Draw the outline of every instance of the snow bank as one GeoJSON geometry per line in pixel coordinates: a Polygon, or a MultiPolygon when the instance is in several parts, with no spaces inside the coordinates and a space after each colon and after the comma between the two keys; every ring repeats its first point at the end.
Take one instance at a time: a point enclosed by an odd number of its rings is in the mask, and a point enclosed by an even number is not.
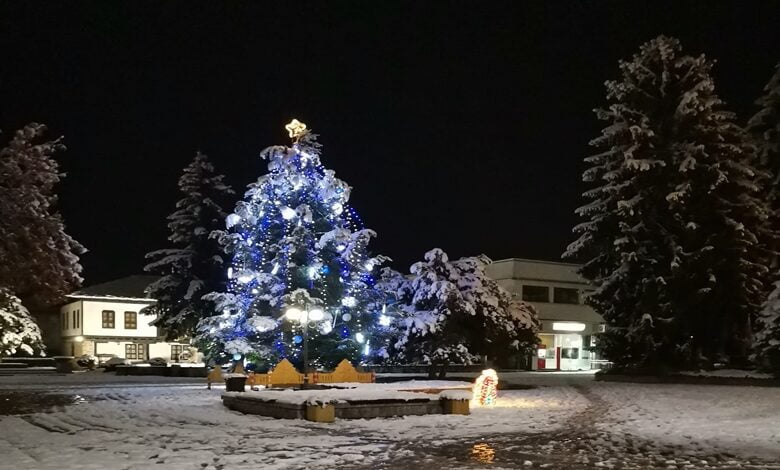
{"type": "Polygon", "coordinates": [[[767,379],[774,379],[773,375],[752,370],[726,369],[716,370],[708,371],[704,370],[694,371],[681,371],[680,375],[703,377],[713,377],[736,378],[767,379]]]}

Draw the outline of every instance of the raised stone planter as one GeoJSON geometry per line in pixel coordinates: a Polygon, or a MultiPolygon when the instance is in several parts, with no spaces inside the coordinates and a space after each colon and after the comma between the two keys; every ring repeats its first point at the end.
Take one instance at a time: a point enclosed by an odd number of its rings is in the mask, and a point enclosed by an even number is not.
{"type": "Polygon", "coordinates": [[[308,404],[306,407],[306,412],[305,416],[307,420],[317,422],[323,422],[330,423],[335,421],[335,408],[333,404],[325,404],[321,405],[317,404],[308,404]]]}
{"type": "Polygon", "coordinates": [[[454,399],[442,398],[441,401],[444,414],[449,414],[470,415],[470,403],[468,399],[454,399]]]}
{"type": "Polygon", "coordinates": [[[244,413],[278,418],[295,419],[305,419],[321,422],[332,422],[334,418],[347,419],[362,419],[416,415],[439,414],[459,414],[469,415],[469,400],[428,398],[410,399],[347,400],[328,403],[286,403],[273,400],[266,400],[249,392],[245,394],[239,394],[226,393],[222,395],[223,404],[230,409],[244,413]]]}
{"type": "Polygon", "coordinates": [[[24,369],[28,368],[28,364],[22,363],[2,362],[4,363],[0,363],[0,369],[24,369]]]}
{"type": "Polygon", "coordinates": [[[179,365],[163,366],[118,365],[115,367],[116,375],[139,376],[166,376],[189,377],[206,377],[207,373],[206,367],[184,367],[179,365]],[[174,367],[178,369],[178,375],[174,375],[174,367]]]}
{"type": "Polygon", "coordinates": [[[51,357],[7,357],[3,358],[0,358],[0,365],[8,363],[19,363],[24,364],[28,367],[55,367],[55,360],[51,357]]]}
{"type": "Polygon", "coordinates": [[[292,404],[249,399],[242,396],[239,397],[235,396],[223,395],[222,398],[223,403],[227,408],[247,414],[252,414],[276,418],[291,419],[305,419],[305,406],[301,404],[292,404]]]}

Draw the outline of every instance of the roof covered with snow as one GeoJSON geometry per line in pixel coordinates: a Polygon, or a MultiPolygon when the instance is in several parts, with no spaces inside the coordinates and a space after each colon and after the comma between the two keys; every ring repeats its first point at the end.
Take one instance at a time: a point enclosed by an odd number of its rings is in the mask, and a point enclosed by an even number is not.
{"type": "Polygon", "coordinates": [[[159,276],[149,275],[133,275],[86,287],[79,290],[67,296],[76,298],[83,297],[102,297],[143,299],[148,298],[146,291],[147,286],[151,283],[159,279],[159,276]]]}
{"type": "Polygon", "coordinates": [[[510,258],[508,259],[498,260],[494,261],[486,267],[486,273],[491,277],[497,280],[508,279],[533,280],[582,284],[588,284],[587,280],[576,272],[581,265],[575,264],[550,261],[534,260],[518,258],[510,258]]]}

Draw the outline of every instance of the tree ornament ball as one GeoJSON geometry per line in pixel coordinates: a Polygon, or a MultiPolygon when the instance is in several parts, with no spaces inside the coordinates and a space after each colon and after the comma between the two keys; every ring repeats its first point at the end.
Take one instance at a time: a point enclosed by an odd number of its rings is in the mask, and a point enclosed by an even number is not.
{"type": "Polygon", "coordinates": [[[342,320],[345,321],[350,321],[352,317],[353,316],[349,313],[346,313],[342,315],[342,320]]]}
{"type": "Polygon", "coordinates": [[[473,389],[473,401],[481,406],[493,406],[497,398],[497,391],[498,379],[496,371],[492,369],[482,370],[482,374],[476,379],[473,389]]]}
{"type": "Polygon", "coordinates": [[[294,343],[296,344],[300,344],[302,341],[302,336],[298,335],[295,335],[293,338],[294,343]]]}

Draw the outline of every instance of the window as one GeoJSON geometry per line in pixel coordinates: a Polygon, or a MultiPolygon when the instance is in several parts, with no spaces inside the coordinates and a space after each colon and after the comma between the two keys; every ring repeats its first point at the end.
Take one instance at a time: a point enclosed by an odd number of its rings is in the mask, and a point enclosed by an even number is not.
{"type": "Polygon", "coordinates": [[[137,312],[127,311],[124,314],[124,329],[137,329],[137,312]]]}
{"type": "Polygon", "coordinates": [[[174,362],[179,362],[179,357],[183,351],[183,346],[181,345],[171,345],[171,361],[174,362]]]}
{"type": "Polygon", "coordinates": [[[578,359],[579,353],[578,355],[579,349],[580,348],[561,348],[561,358],[564,359],[578,359]]]}
{"type": "Polygon", "coordinates": [[[74,310],[72,313],[72,320],[73,326],[74,328],[78,328],[78,321],[77,312],[74,310]]]}
{"type": "Polygon", "coordinates": [[[145,360],[146,358],[145,349],[146,351],[145,345],[139,344],[130,343],[125,345],[125,359],[132,360],[145,360]]]}
{"type": "Polygon", "coordinates": [[[102,328],[115,328],[115,311],[105,310],[102,313],[102,328]]]}
{"type": "Polygon", "coordinates": [[[549,302],[549,288],[545,286],[540,286],[524,285],[522,288],[522,298],[524,301],[537,302],[549,302]]]}
{"type": "Polygon", "coordinates": [[[77,328],[81,327],[81,314],[79,309],[77,309],[76,312],[77,328]]]}
{"type": "Polygon", "coordinates": [[[575,304],[579,304],[579,292],[577,289],[569,288],[565,288],[556,287],[554,290],[554,303],[575,304]]]}
{"type": "Polygon", "coordinates": [[[68,328],[68,317],[67,312],[63,312],[61,315],[61,326],[63,330],[69,329],[68,328]]]}

